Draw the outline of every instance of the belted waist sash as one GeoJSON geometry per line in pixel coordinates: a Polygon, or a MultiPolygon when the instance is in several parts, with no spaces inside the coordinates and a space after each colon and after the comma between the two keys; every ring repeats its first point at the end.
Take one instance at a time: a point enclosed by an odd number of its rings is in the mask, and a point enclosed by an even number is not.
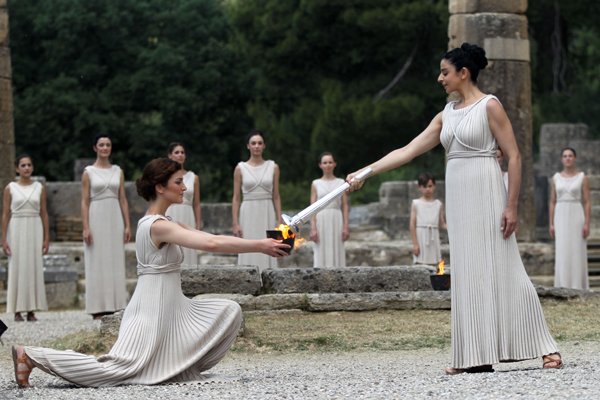
{"type": "Polygon", "coordinates": [[[492,157],[497,158],[497,152],[493,150],[480,150],[476,151],[472,150],[473,151],[454,151],[447,153],[447,159],[449,160],[457,158],[464,158],[485,157],[492,157]]]}
{"type": "Polygon", "coordinates": [[[570,199],[568,200],[557,200],[557,203],[577,203],[581,204],[581,200],[574,199],[570,199]]]}
{"type": "Polygon", "coordinates": [[[22,218],[39,217],[40,215],[39,211],[18,211],[20,212],[13,213],[11,214],[11,218],[22,218]]]}
{"type": "Polygon", "coordinates": [[[434,235],[434,231],[438,231],[439,230],[438,226],[432,225],[421,225],[417,224],[416,227],[419,228],[423,228],[427,229],[427,234],[428,238],[427,242],[432,242],[435,240],[434,235]]]}
{"type": "Polygon", "coordinates": [[[272,200],[273,196],[271,193],[255,193],[251,192],[249,193],[243,194],[243,201],[247,201],[266,200],[272,200]]]}
{"type": "Polygon", "coordinates": [[[112,194],[106,194],[102,193],[98,195],[98,196],[90,198],[90,202],[103,200],[108,199],[117,199],[118,201],[118,195],[112,194]]]}
{"type": "Polygon", "coordinates": [[[155,274],[163,274],[167,273],[180,272],[181,268],[181,263],[174,263],[162,265],[143,264],[138,262],[137,268],[137,272],[138,276],[144,275],[155,274]]]}

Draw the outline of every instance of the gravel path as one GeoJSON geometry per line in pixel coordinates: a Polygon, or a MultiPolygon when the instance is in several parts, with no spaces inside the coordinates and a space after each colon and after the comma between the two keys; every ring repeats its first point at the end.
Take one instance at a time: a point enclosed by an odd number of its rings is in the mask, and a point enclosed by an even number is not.
{"type": "Polygon", "coordinates": [[[447,376],[442,372],[449,362],[449,350],[432,350],[385,352],[366,352],[310,354],[297,353],[291,354],[269,353],[257,354],[231,353],[210,373],[239,376],[241,380],[235,382],[192,385],[127,386],[112,388],[77,388],[60,379],[51,376],[36,369],[29,380],[35,387],[27,390],[16,389],[9,347],[18,340],[18,344],[41,344],[45,341],[82,329],[96,329],[100,324],[81,311],[38,313],[39,323],[14,323],[8,314],[0,314],[0,318],[10,327],[3,337],[6,346],[0,348],[0,399],[144,399],[315,399],[395,399],[399,398],[420,399],[504,399],[508,398],[541,399],[560,397],[571,399],[600,399],[600,373],[595,370],[600,362],[600,342],[559,342],[566,365],[560,370],[541,370],[541,360],[497,365],[495,373],[447,376]]]}

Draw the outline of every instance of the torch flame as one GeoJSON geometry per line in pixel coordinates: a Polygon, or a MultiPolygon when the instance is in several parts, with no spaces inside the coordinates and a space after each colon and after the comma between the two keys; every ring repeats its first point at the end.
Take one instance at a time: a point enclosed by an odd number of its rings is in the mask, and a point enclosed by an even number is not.
{"type": "Polygon", "coordinates": [[[445,263],[443,259],[438,265],[438,271],[437,275],[443,275],[444,273],[444,267],[445,263]]]}
{"type": "Polygon", "coordinates": [[[294,250],[298,249],[304,245],[306,244],[306,239],[301,238],[296,236],[287,225],[283,224],[281,224],[275,229],[281,231],[284,239],[293,238],[291,237],[295,238],[294,245],[294,250]]]}

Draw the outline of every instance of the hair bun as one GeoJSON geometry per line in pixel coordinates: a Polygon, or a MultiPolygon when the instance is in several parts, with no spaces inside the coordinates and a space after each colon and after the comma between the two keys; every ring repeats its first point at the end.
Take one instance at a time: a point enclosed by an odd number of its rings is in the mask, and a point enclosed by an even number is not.
{"type": "Polygon", "coordinates": [[[488,65],[488,61],[485,54],[485,50],[477,45],[464,42],[461,47],[461,48],[467,55],[477,66],[480,69],[484,69],[488,65]]]}

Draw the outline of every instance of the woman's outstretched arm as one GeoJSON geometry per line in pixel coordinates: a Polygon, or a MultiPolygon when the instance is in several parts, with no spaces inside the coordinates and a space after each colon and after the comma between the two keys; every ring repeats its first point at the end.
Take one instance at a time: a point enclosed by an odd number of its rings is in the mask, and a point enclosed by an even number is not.
{"type": "Polygon", "coordinates": [[[256,252],[266,254],[273,257],[280,257],[288,255],[283,249],[290,249],[290,246],[274,239],[250,240],[228,236],[214,235],[196,230],[188,229],[170,221],[162,220],[158,220],[152,224],[151,231],[151,238],[158,249],[165,243],[173,243],[188,248],[212,252],[235,254],[256,252]]]}

